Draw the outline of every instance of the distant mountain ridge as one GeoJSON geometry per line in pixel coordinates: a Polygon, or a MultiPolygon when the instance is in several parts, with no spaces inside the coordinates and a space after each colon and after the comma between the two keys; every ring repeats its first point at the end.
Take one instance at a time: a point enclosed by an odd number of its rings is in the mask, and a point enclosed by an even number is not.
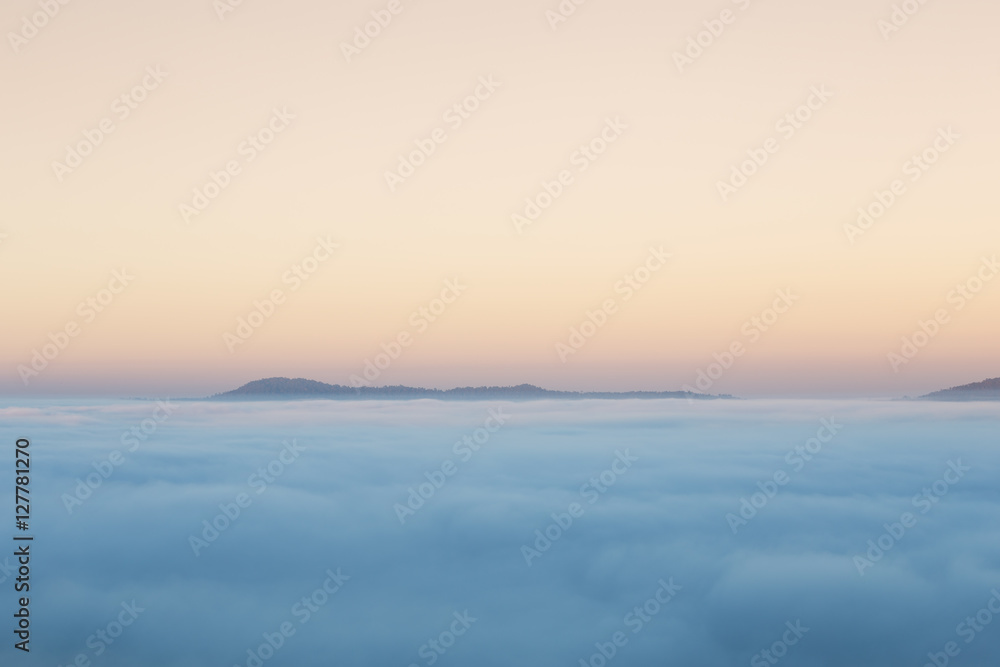
{"type": "Polygon", "coordinates": [[[636,399],[681,398],[706,400],[735,398],[729,395],[716,395],[700,394],[684,391],[665,392],[645,391],[613,392],[578,392],[549,390],[528,384],[514,386],[464,387],[445,390],[410,387],[400,385],[376,387],[354,387],[299,378],[272,377],[247,383],[236,389],[211,396],[212,400],[256,400],[310,398],[353,399],[408,399],[431,398],[451,400],[474,400],[495,399],[524,400],[548,398],[579,399],[636,399]]]}
{"type": "Polygon", "coordinates": [[[1000,400],[1000,378],[994,378],[979,382],[955,387],[930,393],[918,398],[927,400],[956,401],[1000,400]]]}

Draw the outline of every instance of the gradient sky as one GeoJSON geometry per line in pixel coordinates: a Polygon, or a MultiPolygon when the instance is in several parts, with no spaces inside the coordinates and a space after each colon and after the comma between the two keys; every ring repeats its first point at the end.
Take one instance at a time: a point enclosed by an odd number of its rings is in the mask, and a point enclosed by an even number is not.
{"type": "Polygon", "coordinates": [[[374,383],[440,386],[530,383],[565,389],[679,389],[737,341],[747,350],[709,389],[747,396],[914,394],[1000,375],[1000,279],[959,308],[949,294],[1000,250],[996,188],[1000,5],[988,0],[929,2],[886,39],[878,22],[891,20],[893,2],[804,3],[784,0],[699,3],[590,0],[553,29],[546,14],[558,1],[514,0],[504,3],[403,0],[391,23],[348,63],[340,46],[389,2],[246,1],[220,18],[211,0],[146,3],[106,0],[69,3],[23,44],[11,42],[40,4],[11,0],[0,13],[6,43],[0,61],[4,90],[0,214],[0,278],[4,282],[0,391],[9,394],[203,395],[274,374],[345,384],[402,331],[414,340],[374,383]],[[437,128],[444,128],[448,139],[393,193],[384,174],[437,128]],[[716,184],[772,136],[780,147],[737,193],[722,202],[716,184]],[[619,309],[578,352],[562,363],[555,347],[609,297],[619,309]],[[550,208],[519,234],[510,218],[564,169],[574,178],[550,208]],[[276,288],[287,300],[246,342],[229,350],[223,336],[276,288]],[[918,354],[894,373],[886,357],[941,308],[950,319],[918,354]],[[851,244],[843,228],[898,178],[907,189],[881,218],[851,244]],[[205,211],[185,222],[178,209],[233,159],[242,169],[205,211]],[[627,303],[614,285],[646,260],[650,247],[663,248],[672,258],[627,303]],[[61,182],[52,165],[108,117],[116,128],[61,182]],[[673,56],[725,9],[734,21],[681,73],[673,56]],[[26,386],[17,368],[72,322],[80,331],[26,386]],[[340,244],[335,254],[295,291],[282,275],[312,252],[321,236],[340,244]],[[468,289],[421,333],[409,318],[457,277],[468,289]],[[742,328],[785,288],[800,297],[755,343],[742,328]],[[135,279],[91,322],[77,309],[124,267],[135,279]],[[628,127],[584,172],[574,162],[574,153],[616,118],[628,127]],[[296,116],[252,162],[238,147],[268,124],[276,107],[296,116]],[[475,91],[481,76],[501,84],[457,129],[445,120],[447,110],[475,91]],[[914,182],[904,166],[949,127],[959,138],[914,182]],[[776,125],[823,86],[833,95],[789,138],[776,125]],[[117,102],[158,66],[167,75],[125,119],[117,102]]]}

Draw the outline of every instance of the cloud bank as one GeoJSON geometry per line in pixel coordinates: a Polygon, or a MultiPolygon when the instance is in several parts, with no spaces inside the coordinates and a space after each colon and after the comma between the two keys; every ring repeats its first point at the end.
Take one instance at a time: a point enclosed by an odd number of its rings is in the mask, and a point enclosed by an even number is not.
{"type": "MultiPolygon", "coordinates": [[[[522,403],[363,402],[316,401],[263,403],[22,401],[0,408],[3,442],[30,437],[33,456],[32,664],[68,665],[81,658],[104,666],[285,665],[617,665],[785,665],[792,666],[993,665],[1000,646],[1000,577],[996,433],[1000,415],[996,405],[804,401],[545,401],[522,403]]],[[[12,479],[12,457],[3,457],[3,479],[12,479]]],[[[2,508],[13,526],[12,502],[2,508]]],[[[9,641],[0,654],[15,659],[9,641]]]]}

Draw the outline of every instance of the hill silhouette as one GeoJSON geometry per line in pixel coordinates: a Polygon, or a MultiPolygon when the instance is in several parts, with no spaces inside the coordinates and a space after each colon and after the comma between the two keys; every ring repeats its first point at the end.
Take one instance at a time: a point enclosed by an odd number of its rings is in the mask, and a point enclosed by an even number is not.
{"type": "Polygon", "coordinates": [[[352,400],[363,399],[409,399],[432,398],[446,400],[483,400],[487,399],[532,400],[549,398],[566,399],[647,399],[678,398],[708,400],[734,397],[727,395],[718,396],[681,391],[666,392],[646,391],[611,392],[580,392],[548,390],[533,385],[464,387],[443,390],[404,386],[356,387],[327,383],[301,378],[292,379],[281,377],[274,377],[249,382],[236,389],[211,396],[213,400],[254,400],[322,398],[352,400]]]}
{"type": "Polygon", "coordinates": [[[1000,378],[994,378],[979,382],[955,387],[930,393],[918,398],[927,400],[950,401],[967,401],[1000,400],[1000,378]]]}

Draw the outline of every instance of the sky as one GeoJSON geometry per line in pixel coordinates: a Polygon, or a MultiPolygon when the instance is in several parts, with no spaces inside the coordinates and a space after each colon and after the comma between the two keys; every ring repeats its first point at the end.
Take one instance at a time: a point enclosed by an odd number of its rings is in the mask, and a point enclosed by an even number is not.
{"type": "MultiPolygon", "coordinates": [[[[299,401],[244,403],[22,399],[0,409],[0,437],[29,437],[32,456],[32,648],[30,664],[119,666],[258,665],[389,665],[404,667],[602,665],[597,652],[615,650],[615,667],[772,665],[762,652],[780,655],[782,667],[923,665],[953,642],[951,664],[980,667],[996,665],[1000,601],[997,522],[997,411],[991,405],[853,401],[617,401],[497,403],[299,401]],[[262,663],[249,658],[286,623],[292,631],[272,658],[262,663]]],[[[13,556],[0,555],[0,583],[9,587],[13,556]]],[[[3,664],[19,664],[10,642],[0,646],[3,664]]],[[[3,457],[0,473],[13,477],[13,457],[3,457]]],[[[13,526],[13,504],[2,510],[13,526]]]]}
{"type": "Polygon", "coordinates": [[[531,383],[559,390],[697,389],[748,396],[899,396],[1000,376],[996,342],[1000,329],[996,166],[1000,6],[987,0],[928,3],[851,0],[835,3],[745,0],[706,3],[590,0],[580,5],[555,0],[375,2],[181,0],[165,4],[94,0],[64,4],[11,0],[0,12],[3,140],[0,164],[0,280],[4,281],[0,390],[5,395],[202,396],[270,376],[440,387],[531,383]]]}

